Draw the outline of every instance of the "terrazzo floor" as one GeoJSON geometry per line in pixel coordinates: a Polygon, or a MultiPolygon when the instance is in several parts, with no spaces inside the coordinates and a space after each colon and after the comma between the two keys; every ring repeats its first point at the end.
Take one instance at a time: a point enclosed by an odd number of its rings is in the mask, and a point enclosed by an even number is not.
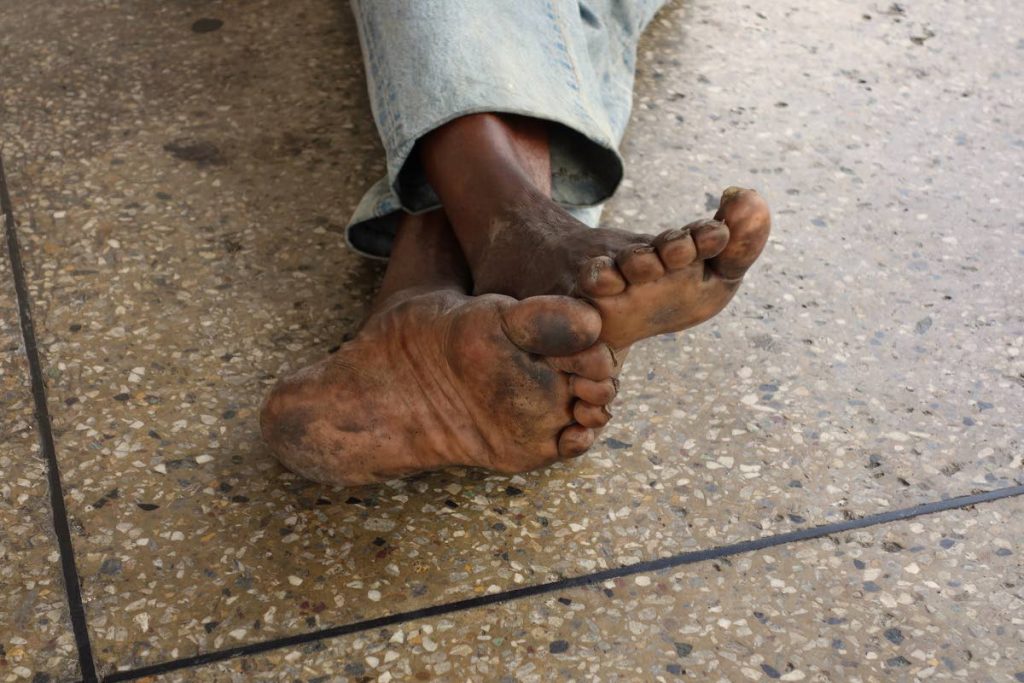
{"type": "Polygon", "coordinates": [[[732,0],[675,1],[658,15],[641,45],[634,115],[623,147],[628,177],[605,213],[605,224],[655,233],[713,213],[722,187],[756,186],[775,209],[773,239],[733,305],[704,327],[651,340],[630,354],[612,424],[588,457],[512,478],[456,469],[373,487],[343,490],[313,485],[281,469],[259,443],[255,414],[263,394],[282,373],[317,360],[353,333],[382,270],[345,249],[341,231],[361,194],[384,170],[366,98],[357,38],[346,5],[332,0],[156,3],[0,0],[0,139],[5,237],[0,276],[0,681],[20,681],[787,680],[1024,680],[1024,287],[1024,115],[1024,5],[1013,2],[802,0],[756,6],[732,0]]]}

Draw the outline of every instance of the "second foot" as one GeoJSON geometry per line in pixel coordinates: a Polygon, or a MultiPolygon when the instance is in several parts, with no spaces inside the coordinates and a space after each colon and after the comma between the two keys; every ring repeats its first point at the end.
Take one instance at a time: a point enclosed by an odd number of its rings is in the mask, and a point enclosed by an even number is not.
{"type": "Polygon", "coordinates": [[[600,315],[588,304],[568,297],[535,297],[521,302],[499,295],[472,297],[451,289],[410,295],[371,317],[355,338],[330,357],[277,383],[261,410],[261,428],[266,441],[282,464],[308,478],[335,485],[369,484],[451,465],[478,466],[507,473],[526,471],[585,452],[611,416],[607,407],[616,394],[617,357],[605,343],[596,343],[601,327],[600,315]]]}
{"type": "Polygon", "coordinates": [[[607,255],[586,259],[579,269],[576,280],[577,294],[590,301],[601,313],[604,323],[601,338],[615,348],[627,346],[641,339],[664,333],[684,330],[709,320],[726,306],[738,289],[745,274],[761,253],[770,232],[770,215],[766,202],[753,190],[730,188],[723,193],[720,207],[713,219],[703,220],[651,237],[633,236],[633,243],[619,250],[613,257],[607,255]]]}
{"type": "Polygon", "coordinates": [[[740,286],[743,276],[760,254],[770,233],[770,212],[764,199],[752,189],[728,188],[723,194],[720,207],[713,219],[702,220],[655,236],[608,229],[588,229],[540,194],[533,195],[513,208],[490,256],[474,269],[477,292],[497,291],[519,297],[540,293],[573,295],[586,299],[600,311],[603,323],[601,339],[616,349],[624,349],[643,338],[690,328],[713,317],[725,307],[740,286]]]}

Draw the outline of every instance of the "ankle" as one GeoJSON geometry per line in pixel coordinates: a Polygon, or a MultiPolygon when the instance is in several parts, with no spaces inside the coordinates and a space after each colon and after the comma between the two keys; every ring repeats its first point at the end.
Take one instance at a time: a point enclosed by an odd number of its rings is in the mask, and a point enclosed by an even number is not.
{"type": "Polygon", "coordinates": [[[480,204],[500,204],[530,188],[536,189],[536,185],[526,165],[515,151],[507,134],[499,127],[492,126],[488,121],[461,123],[466,119],[461,119],[433,132],[425,139],[419,154],[427,179],[440,198],[450,218],[454,221],[455,215],[469,207],[480,204]]]}

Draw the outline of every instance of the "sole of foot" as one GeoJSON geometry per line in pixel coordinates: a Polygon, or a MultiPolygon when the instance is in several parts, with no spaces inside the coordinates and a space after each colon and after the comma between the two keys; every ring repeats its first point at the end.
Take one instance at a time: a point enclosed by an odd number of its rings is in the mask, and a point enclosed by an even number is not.
{"type": "Polygon", "coordinates": [[[737,291],[745,274],[761,253],[768,238],[771,224],[770,212],[764,199],[754,190],[731,187],[723,193],[719,209],[713,219],[698,221],[679,229],[670,230],[653,237],[636,235],[631,244],[620,249],[615,254],[592,257],[583,261],[577,276],[575,293],[599,309],[603,323],[601,339],[617,349],[624,348],[642,339],[664,333],[684,330],[706,321],[721,311],[737,291]]]}
{"type": "Polygon", "coordinates": [[[593,307],[575,298],[542,295],[521,301],[498,295],[472,297],[454,290],[440,290],[400,300],[368,320],[354,340],[329,357],[280,381],[265,400],[260,417],[262,435],[277,458],[288,468],[308,478],[332,485],[357,485],[374,483],[453,465],[482,467],[504,473],[523,472],[585,453],[611,416],[607,408],[617,393],[617,357],[608,345],[598,341],[602,319],[593,307]]]}

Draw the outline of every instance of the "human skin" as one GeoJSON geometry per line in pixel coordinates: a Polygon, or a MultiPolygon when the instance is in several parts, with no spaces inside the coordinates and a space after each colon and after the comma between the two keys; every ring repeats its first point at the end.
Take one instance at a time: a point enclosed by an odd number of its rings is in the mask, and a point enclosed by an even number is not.
{"type": "Polygon", "coordinates": [[[602,315],[602,338],[619,351],[644,338],[689,328],[708,320],[722,310],[737,291],[744,275],[760,254],[770,233],[770,213],[764,200],[756,191],[729,187],[715,216],[655,235],[614,229],[592,229],[581,223],[551,199],[551,174],[547,124],[536,119],[494,114],[476,114],[454,120],[427,135],[420,144],[419,155],[429,181],[439,195],[469,266],[476,294],[499,293],[522,299],[540,294],[579,296],[594,305],[602,315]]]}

